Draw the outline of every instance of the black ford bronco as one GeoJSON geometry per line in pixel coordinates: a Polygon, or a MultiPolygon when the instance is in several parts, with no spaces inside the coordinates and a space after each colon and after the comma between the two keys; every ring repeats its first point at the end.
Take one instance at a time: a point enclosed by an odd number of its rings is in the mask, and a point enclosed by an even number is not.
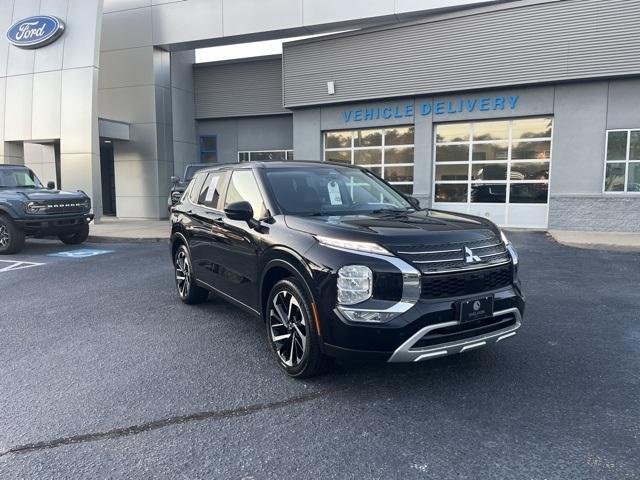
{"type": "Polygon", "coordinates": [[[45,189],[34,173],[24,165],[0,165],[0,254],[18,253],[24,245],[26,236],[56,236],[66,244],[79,244],[85,241],[89,234],[89,222],[95,217],[91,212],[91,200],[83,191],[70,192],[57,190],[51,181],[45,189]]]}

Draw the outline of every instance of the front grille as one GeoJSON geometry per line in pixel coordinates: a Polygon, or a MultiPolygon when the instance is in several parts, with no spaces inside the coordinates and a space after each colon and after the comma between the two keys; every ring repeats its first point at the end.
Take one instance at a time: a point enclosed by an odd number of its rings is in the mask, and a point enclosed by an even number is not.
{"type": "Polygon", "coordinates": [[[49,201],[43,202],[46,206],[46,214],[60,214],[81,213],[86,211],[86,207],[84,201],[72,200],[65,201],[62,200],[58,201],[49,201]]]}
{"type": "Polygon", "coordinates": [[[424,245],[396,246],[389,246],[393,253],[417,267],[421,272],[427,274],[476,268],[506,263],[510,260],[509,254],[503,242],[492,232],[488,230],[473,231],[475,239],[467,241],[424,245]],[[472,254],[473,261],[468,261],[467,248],[472,254]]]}
{"type": "Polygon", "coordinates": [[[422,277],[421,299],[432,299],[453,297],[477,294],[505,287],[512,283],[512,275],[511,264],[487,269],[450,274],[436,275],[427,275],[422,277]]]}

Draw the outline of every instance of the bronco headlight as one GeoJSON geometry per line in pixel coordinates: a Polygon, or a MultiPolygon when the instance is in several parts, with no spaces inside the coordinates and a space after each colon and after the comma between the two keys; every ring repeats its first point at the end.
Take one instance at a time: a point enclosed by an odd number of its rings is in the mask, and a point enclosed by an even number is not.
{"type": "Polygon", "coordinates": [[[29,214],[38,214],[45,213],[47,208],[47,206],[31,201],[32,202],[23,203],[25,212],[29,214]]]}
{"type": "Polygon", "coordinates": [[[340,305],[351,305],[359,303],[370,298],[372,294],[373,280],[373,274],[370,268],[360,265],[352,265],[343,267],[338,270],[337,289],[337,300],[340,305]]]}

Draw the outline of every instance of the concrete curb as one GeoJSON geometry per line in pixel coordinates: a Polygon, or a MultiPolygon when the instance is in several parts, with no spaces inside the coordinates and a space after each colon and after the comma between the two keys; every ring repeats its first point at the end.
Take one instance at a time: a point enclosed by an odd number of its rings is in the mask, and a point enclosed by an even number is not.
{"type": "Polygon", "coordinates": [[[139,238],[110,236],[92,236],[90,235],[87,240],[87,242],[94,243],[134,243],[138,244],[153,243],[169,243],[169,238],[165,237],[143,237],[139,238]]]}
{"type": "Polygon", "coordinates": [[[635,234],[631,234],[622,233],[604,234],[600,232],[577,232],[555,231],[548,231],[547,236],[555,242],[561,245],[575,248],[595,250],[601,250],[633,253],[640,252],[640,239],[637,239],[635,234]],[[605,235],[607,239],[603,241],[605,235]]]}

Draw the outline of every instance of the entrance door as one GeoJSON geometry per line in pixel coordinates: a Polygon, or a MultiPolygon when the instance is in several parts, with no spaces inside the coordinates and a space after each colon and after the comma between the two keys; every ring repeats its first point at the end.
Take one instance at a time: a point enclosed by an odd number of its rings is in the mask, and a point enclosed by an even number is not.
{"type": "Polygon", "coordinates": [[[488,218],[501,226],[529,228],[546,228],[548,212],[548,191],[552,144],[552,117],[538,117],[503,120],[480,121],[471,123],[457,123],[439,124],[435,126],[434,183],[434,208],[471,214],[488,218]]]}
{"type": "Polygon", "coordinates": [[[113,145],[110,140],[101,140],[100,145],[100,160],[101,172],[102,196],[103,214],[109,216],[116,216],[116,211],[115,175],[114,168],[114,154],[113,145]]]}

